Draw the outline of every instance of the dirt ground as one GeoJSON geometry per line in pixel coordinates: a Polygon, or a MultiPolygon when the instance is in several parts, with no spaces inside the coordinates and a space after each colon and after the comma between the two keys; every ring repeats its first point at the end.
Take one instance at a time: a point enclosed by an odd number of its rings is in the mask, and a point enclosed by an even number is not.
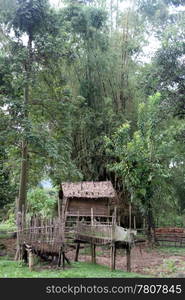
{"type": "MultiPolygon", "coordinates": [[[[132,272],[140,273],[141,274],[154,277],[185,277],[185,249],[184,254],[180,255],[174,255],[162,252],[156,249],[150,249],[145,246],[141,250],[138,246],[133,248],[131,254],[131,266],[132,272]]],[[[96,258],[97,263],[102,265],[109,266],[110,264],[110,251],[101,251],[104,249],[100,248],[96,252],[100,252],[96,258]]],[[[122,249],[118,251],[116,258],[116,269],[126,270],[126,258],[125,251],[126,250],[122,249]]],[[[79,254],[79,261],[91,261],[91,257],[88,253],[86,254],[79,254]]],[[[70,257],[73,261],[75,253],[72,250],[71,253],[68,253],[68,257],[70,257]]],[[[84,252],[87,250],[80,250],[84,252]]]]}
{"type": "Polygon", "coordinates": [[[5,253],[3,254],[12,258],[14,257],[16,249],[16,239],[7,238],[5,239],[0,239],[0,244],[5,246],[5,248],[3,252],[5,253]]]}
{"type": "MultiPolygon", "coordinates": [[[[170,254],[163,252],[158,249],[150,249],[145,246],[141,247],[143,248],[135,247],[133,248],[131,254],[131,264],[132,272],[134,272],[155,277],[185,277],[185,250],[179,255],[170,254]]],[[[109,266],[110,264],[110,250],[103,247],[97,247],[97,254],[96,259],[97,263],[102,265],[109,266]]],[[[16,244],[16,239],[1,239],[0,243],[6,246],[6,254],[7,255],[13,258],[15,254],[16,244]]],[[[125,249],[117,250],[116,265],[116,269],[126,270],[126,260],[125,249]]],[[[91,262],[91,257],[89,253],[89,247],[84,248],[80,249],[79,256],[79,261],[91,262]]],[[[72,251],[67,252],[67,257],[72,261],[74,261],[75,254],[75,250],[70,250],[72,251]]]]}

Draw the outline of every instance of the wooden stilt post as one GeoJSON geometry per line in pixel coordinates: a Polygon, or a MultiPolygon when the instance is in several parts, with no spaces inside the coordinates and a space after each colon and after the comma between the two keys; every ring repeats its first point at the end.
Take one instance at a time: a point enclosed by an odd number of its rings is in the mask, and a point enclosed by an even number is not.
{"type": "Polygon", "coordinates": [[[116,267],[116,256],[117,248],[116,250],[116,245],[114,242],[114,249],[113,262],[113,267],[114,271],[116,267]]]}
{"type": "Polygon", "coordinates": [[[78,261],[79,251],[80,247],[80,243],[77,243],[76,248],[75,259],[76,263],[78,261]]]}
{"type": "Polygon", "coordinates": [[[32,271],[33,270],[34,260],[33,254],[31,248],[28,252],[28,258],[29,270],[32,271]]]}
{"type": "Polygon", "coordinates": [[[96,264],[96,244],[93,244],[93,263],[96,264]]]}
{"type": "Polygon", "coordinates": [[[111,271],[115,270],[116,258],[116,246],[114,241],[111,246],[111,271]]]}
{"type": "Polygon", "coordinates": [[[63,250],[62,252],[62,264],[63,270],[65,267],[65,254],[63,250]]]}
{"type": "Polygon", "coordinates": [[[118,225],[119,227],[121,222],[120,219],[121,221],[121,216],[119,214],[118,216],[118,225]]]}
{"type": "Polygon", "coordinates": [[[65,266],[65,260],[70,266],[70,262],[68,258],[66,257],[64,249],[65,249],[64,246],[62,246],[60,251],[59,253],[58,264],[58,268],[59,266],[60,268],[61,264],[62,261],[62,267],[64,270],[65,266]]]}
{"type": "Polygon", "coordinates": [[[20,231],[22,231],[22,223],[21,225],[22,220],[22,216],[21,212],[17,212],[16,220],[17,226],[17,247],[15,256],[15,260],[20,260],[21,256],[21,246],[20,248],[21,240],[21,234],[24,234],[20,231]]]}
{"type": "Polygon", "coordinates": [[[115,205],[114,210],[114,216],[113,225],[116,225],[117,217],[117,207],[115,205]]]}
{"type": "Polygon", "coordinates": [[[127,272],[131,272],[131,248],[129,244],[128,244],[126,248],[126,252],[127,262],[127,272]]]}
{"type": "Polygon", "coordinates": [[[145,218],[143,218],[143,228],[145,231],[145,218]]]}
{"type": "Polygon", "coordinates": [[[22,258],[25,263],[28,263],[28,250],[27,252],[25,241],[22,248],[23,248],[22,252],[23,250],[22,258]]]}
{"type": "Polygon", "coordinates": [[[93,208],[91,208],[91,226],[95,225],[94,224],[93,215],[93,208]]]}
{"type": "Polygon", "coordinates": [[[61,248],[59,252],[58,263],[58,267],[62,266],[61,265],[61,260],[62,254],[62,250],[61,248]]]}
{"type": "Polygon", "coordinates": [[[114,213],[112,219],[111,237],[111,248],[110,261],[110,265],[111,271],[115,270],[116,256],[116,249],[115,238],[114,240],[115,236],[115,229],[117,217],[117,208],[115,205],[114,209],[114,213]]]}
{"type": "Polygon", "coordinates": [[[136,230],[136,218],[135,215],[133,221],[134,219],[134,230],[136,230]]]}
{"type": "Polygon", "coordinates": [[[66,261],[70,266],[70,261],[69,260],[65,254],[65,252],[63,252],[64,257],[64,261],[65,259],[66,261]]]}
{"type": "Polygon", "coordinates": [[[93,264],[93,244],[91,242],[90,246],[91,252],[91,261],[93,264]]]}
{"type": "Polygon", "coordinates": [[[92,243],[91,246],[91,260],[93,264],[96,264],[96,245],[92,243]]]}
{"type": "Polygon", "coordinates": [[[129,229],[131,229],[132,224],[131,211],[131,203],[129,203],[129,229]]]}

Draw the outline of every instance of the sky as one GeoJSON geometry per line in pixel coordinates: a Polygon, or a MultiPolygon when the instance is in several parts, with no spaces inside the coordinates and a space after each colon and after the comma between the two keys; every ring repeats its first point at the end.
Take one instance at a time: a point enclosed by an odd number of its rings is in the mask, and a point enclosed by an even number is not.
{"type": "MultiPolygon", "coordinates": [[[[56,7],[58,7],[62,6],[62,2],[64,1],[58,0],[49,0],[50,4],[56,7]]],[[[121,4],[122,7],[126,7],[130,6],[130,5],[132,1],[130,0],[127,1],[121,4]]]]}

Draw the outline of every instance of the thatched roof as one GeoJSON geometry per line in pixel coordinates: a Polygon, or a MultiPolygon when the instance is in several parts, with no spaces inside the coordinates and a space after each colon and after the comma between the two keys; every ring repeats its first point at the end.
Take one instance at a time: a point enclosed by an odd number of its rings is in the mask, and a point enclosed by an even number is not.
{"type": "Polygon", "coordinates": [[[83,198],[113,198],[116,196],[115,191],[112,185],[111,181],[103,181],[101,182],[80,182],[74,183],[68,182],[62,183],[62,188],[64,196],[68,198],[70,197],[83,198]]]}

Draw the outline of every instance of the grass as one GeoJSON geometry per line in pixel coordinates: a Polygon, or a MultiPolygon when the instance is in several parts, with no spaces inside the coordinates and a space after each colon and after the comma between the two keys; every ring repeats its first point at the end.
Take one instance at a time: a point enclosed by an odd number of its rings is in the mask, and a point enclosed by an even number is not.
{"type": "Polygon", "coordinates": [[[70,267],[64,270],[58,269],[44,269],[44,266],[35,266],[35,270],[31,271],[29,270],[27,265],[14,261],[6,259],[0,259],[0,278],[129,278],[135,278],[148,277],[135,273],[128,273],[123,271],[117,270],[111,272],[109,268],[104,266],[98,265],[94,265],[90,263],[80,262],[73,263],[70,267]]]}
{"type": "Polygon", "coordinates": [[[16,226],[15,226],[8,224],[4,223],[0,223],[0,232],[8,232],[6,231],[11,232],[12,232],[16,230],[16,226]]]}
{"type": "MultiPolygon", "coordinates": [[[[141,275],[136,273],[128,273],[123,271],[117,270],[111,272],[109,267],[103,266],[96,264],[87,263],[83,262],[72,263],[70,267],[64,269],[66,270],[49,268],[48,265],[36,265],[32,271],[29,270],[27,265],[12,260],[8,257],[4,257],[0,258],[0,278],[125,278],[129,277],[130,278],[145,277],[141,275]]],[[[0,224],[0,239],[10,238],[11,232],[15,232],[16,228],[7,224],[0,224]]],[[[90,251],[90,249],[82,250],[86,251],[86,250],[90,251]]]]}
{"type": "Polygon", "coordinates": [[[3,233],[5,232],[1,233],[0,234],[0,239],[5,239],[10,237],[10,234],[8,233],[3,233]]]}
{"type": "Polygon", "coordinates": [[[185,255],[185,248],[171,247],[165,246],[161,246],[156,248],[158,250],[156,251],[162,252],[166,254],[175,255],[185,255]]]}
{"type": "Polygon", "coordinates": [[[16,226],[8,225],[10,224],[0,223],[0,239],[10,238],[12,233],[15,231],[16,231],[16,226]]]}

